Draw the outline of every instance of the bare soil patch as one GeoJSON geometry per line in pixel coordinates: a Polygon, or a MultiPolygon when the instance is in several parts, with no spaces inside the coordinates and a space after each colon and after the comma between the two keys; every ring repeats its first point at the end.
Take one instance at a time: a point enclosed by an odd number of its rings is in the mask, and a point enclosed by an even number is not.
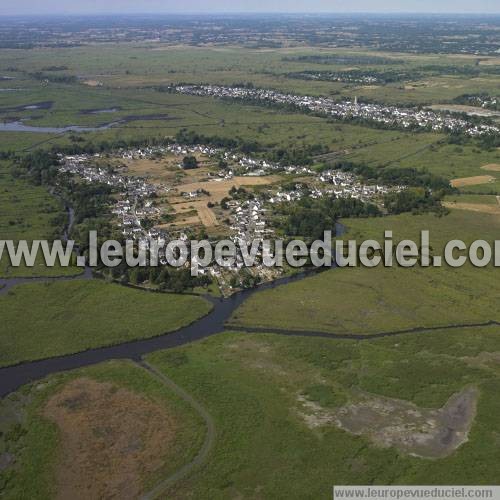
{"type": "Polygon", "coordinates": [[[443,205],[448,208],[453,208],[457,209],[483,213],[496,215],[500,215],[500,205],[484,204],[467,203],[455,202],[444,202],[443,205]]]}
{"type": "Polygon", "coordinates": [[[481,169],[488,171],[500,171],[500,164],[489,164],[482,166],[481,169]]]}
{"type": "Polygon", "coordinates": [[[280,178],[276,176],[266,176],[262,177],[234,177],[233,179],[220,181],[209,181],[193,182],[177,185],[169,197],[169,202],[177,214],[197,210],[198,222],[206,227],[214,227],[219,225],[217,218],[212,209],[208,208],[208,203],[219,203],[224,198],[228,196],[232,187],[258,186],[271,184],[280,178]],[[181,193],[189,193],[198,191],[203,190],[209,193],[209,195],[203,195],[199,198],[191,199],[186,199],[181,196],[181,193]]]}
{"type": "Polygon", "coordinates": [[[176,186],[177,192],[191,192],[201,189],[203,189],[211,194],[207,199],[213,202],[219,202],[228,195],[232,187],[259,186],[271,184],[280,178],[276,176],[265,176],[263,177],[234,177],[233,179],[220,181],[194,182],[183,184],[176,186]]]}
{"type": "Polygon", "coordinates": [[[7,469],[14,461],[15,459],[14,455],[13,455],[9,453],[5,452],[0,454],[0,472],[7,469]]]}
{"type": "Polygon", "coordinates": [[[102,82],[97,80],[87,80],[83,81],[83,84],[91,87],[95,87],[102,86],[102,82]]]}
{"type": "Polygon", "coordinates": [[[161,406],[133,392],[110,383],[103,383],[87,378],[79,378],[68,383],[49,400],[44,410],[44,416],[57,425],[60,433],[60,448],[59,463],[56,471],[57,483],[57,498],[62,499],[114,498],[125,499],[137,498],[142,493],[144,478],[161,468],[173,442],[177,425],[173,417],[161,406]]]}
{"type": "Polygon", "coordinates": [[[451,183],[452,186],[457,188],[462,187],[489,183],[495,181],[495,177],[488,175],[484,175],[482,176],[476,176],[464,178],[460,178],[452,180],[451,183]]]}
{"type": "Polygon", "coordinates": [[[429,409],[421,408],[409,402],[367,394],[363,394],[359,401],[344,406],[336,410],[325,409],[316,403],[306,400],[302,395],[298,398],[303,410],[299,413],[309,427],[314,428],[332,424],[352,434],[366,436],[377,445],[383,447],[394,447],[407,454],[424,458],[442,458],[450,455],[460,446],[466,442],[476,414],[478,391],[475,387],[468,387],[458,393],[453,395],[441,409],[429,409]]]}

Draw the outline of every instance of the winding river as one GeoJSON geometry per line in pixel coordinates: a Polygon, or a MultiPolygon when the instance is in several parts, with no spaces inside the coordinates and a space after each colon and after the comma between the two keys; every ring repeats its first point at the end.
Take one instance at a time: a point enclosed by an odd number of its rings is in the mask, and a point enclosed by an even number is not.
{"type": "MultiPolygon", "coordinates": [[[[225,323],[239,306],[252,295],[261,291],[278,287],[291,282],[301,280],[312,273],[301,273],[293,276],[280,279],[270,283],[265,283],[257,288],[239,292],[228,298],[214,298],[208,296],[204,297],[214,305],[211,312],[193,323],[174,332],[148,339],[133,341],[113,346],[92,349],[79,353],[30,362],[4,368],[0,368],[0,397],[3,397],[26,384],[40,379],[51,374],[83,367],[114,359],[131,359],[139,362],[143,356],[158,350],[166,349],[180,346],[223,332],[226,328],[225,323]]],[[[87,279],[92,277],[88,268],[84,275],[75,277],[51,278],[16,278],[5,280],[0,280],[0,284],[7,285],[0,292],[4,293],[13,286],[24,283],[43,282],[60,280],[87,279]]]]}
{"type": "MultiPolygon", "coordinates": [[[[145,355],[155,351],[184,345],[224,331],[226,327],[226,322],[237,308],[253,294],[306,278],[315,272],[303,272],[263,284],[256,288],[242,291],[227,298],[216,298],[208,296],[203,297],[212,303],[213,307],[210,313],[187,326],[176,331],[148,339],[138,340],[112,346],[91,349],[83,352],[20,364],[0,369],[0,398],[16,390],[26,384],[40,379],[51,374],[83,367],[114,359],[130,359],[138,361],[145,355]]],[[[0,295],[7,294],[12,287],[27,283],[63,281],[87,279],[92,279],[92,269],[87,267],[83,274],[75,276],[55,277],[16,278],[0,279],[0,295]]],[[[62,239],[67,241],[74,222],[74,212],[71,207],[67,207],[68,221],[64,229],[62,239]]],[[[345,227],[337,222],[335,229],[337,236],[345,233],[345,227]]]]}
{"type": "MultiPolygon", "coordinates": [[[[396,331],[391,331],[368,334],[339,334],[317,331],[283,330],[272,328],[233,327],[226,324],[235,310],[254,294],[307,278],[328,269],[324,268],[300,273],[263,284],[256,288],[242,291],[227,298],[203,297],[213,304],[213,308],[209,314],[178,330],[155,337],[133,341],[111,346],[96,348],[82,352],[0,368],[0,398],[5,396],[26,384],[43,378],[51,374],[79,368],[115,359],[129,359],[140,362],[145,355],[157,351],[185,345],[228,330],[244,332],[241,334],[270,333],[295,337],[310,337],[357,341],[411,334],[428,333],[467,327],[471,328],[495,325],[500,326],[500,322],[490,321],[474,324],[456,324],[431,327],[419,327],[396,331]]],[[[92,279],[92,271],[87,267],[82,275],[72,277],[50,278],[16,278],[0,280],[0,286],[5,285],[0,291],[0,296],[14,286],[25,283],[67,280],[92,279]]],[[[337,235],[346,231],[343,225],[337,224],[337,235]]],[[[71,227],[71,216],[67,228],[71,227]]]]}

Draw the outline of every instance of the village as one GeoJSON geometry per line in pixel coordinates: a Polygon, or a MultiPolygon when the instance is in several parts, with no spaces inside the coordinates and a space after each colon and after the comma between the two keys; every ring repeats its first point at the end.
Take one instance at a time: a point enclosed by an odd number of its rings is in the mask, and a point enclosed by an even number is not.
{"type": "Polygon", "coordinates": [[[311,112],[329,116],[341,120],[364,120],[381,124],[390,127],[399,127],[403,129],[423,129],[436,132],[459,132],[471,136],[477,136],[500,133],[499,127],[485,123],[475,123],[458,116],[444,112],[440,113],[428,109],[412,108],[401,108],[394,106],[369,103],[360,103],[356,97],[353,101],[346,101],[338,102],[329,98],[286,94],[272,90],[237,87],[229,87],[214,85],[181,85],[173,87],[173,91],[183,94],[201,96],[211,96],[224,99],[233,99],[259,101],[305,109],[311,112]]]}
{"type": "MultiPolygon", "coordinates": [[[[203,231],[216,228],[223,236],[232,240],[238,246],[271,239],[275,233],[272,225],[273,205],[296,202],[306,197],[317,199],[327,196],[339,198],[354,198],[364,202],[377,202],[387,192],[403,190],[404,186],[389,187],[380,185],[368,185],[362,182],[353,173],[330,169],[319,172],[310,167],[287,166],[204,145],[184,145],[167,142],[165,145],[117,151],[112,156],[120,161],[158,160],[162,156],[174,157],[176,169],[183,171],[183,160],[193,155],[212,161],[212,167],[204,172],[205,182],[186,184],[155,182],[145,176],[130,175],[125,170],[102,165],[104,153],[59,156],[60,172],[76,176],[84,182],[109,185],[117,198],[111,208],[111,217],[125,239],[133,240],[139,248],[147,248],[155,241],[161,248],[173,240],[188,241],[199,235],[199,225],[203,231]],[[190,213],[194,210],[198,211],[199,219],[184,217],[184,208],[190,213]],[[167,210],[159,201],[165,197],[171,202],[167,210]],[[256,192],[247,191],[252,185],[264,188],[256,192]],[[180,221],[172,222],[171,208],[180,221]],[[214,160],[223,158],[224,169],[214,160]]],[[[226,296],[238,287],[239,275],[243,273],[254,283],[274,280],[285,272],[278,268],[269,269],[257,264],[253,269],[244,269],[243,256],[239,255],[232,266],[223,268],[215,262],[200,272],[211,276],[217,283],[222,293],[226,296]]],[[[164,255],[160,254],[160,263],[167,263],[164,255]]]]}

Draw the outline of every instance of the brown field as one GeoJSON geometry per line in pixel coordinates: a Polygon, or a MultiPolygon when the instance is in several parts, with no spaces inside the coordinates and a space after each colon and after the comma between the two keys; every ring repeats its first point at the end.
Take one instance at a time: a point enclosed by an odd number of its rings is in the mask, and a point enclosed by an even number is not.
{"type": "Polygon", "coordinates": [[[487,171],[499,171],[500,173],[500,164],[488,164],[483,166],[480,168],[487,171]]]}
{"type": "Polygon", "coordinates": [[[130,159],[117,158],[114,163],[117,166],[124,165],[126,168],[126,174],[133,176],[144,177],[148,178],[152,183],[166,183],[173,184],[178,182],[179,178],[194,179],[190,182],[207,179],[210,169],[213,165],[211,158],[201,154],[195,154],[199,167],[191,170],[184,170],[178,167],[182,160],[182,157],[171,154],[167,154],[159,158],[150,158],[130,159]]]}
{"type": "Polygon", "coordinates": [[[467,203],[455,202],[444,202],[443,205],[448,208],[472,211],[473,212],[477,212],[496,215],[500,215],[500,205],[484,204],[467,203]]]}
{"type": "Polygon", "coordinates": [[[215,213],[207,206],[209,198],[205,197],[201,200],[194,201],[192,200],[171,204],[177,215],[175,223],[177,225],[181,224],[186,225],[198,225],[202,224],[207,227],[217,226],[218,222],[215,213]],[[192,215],[192,211],[196,211],[197,215],[192,215]]]}
{"type": "Polygon", "coordinates": [[[461,187],[470,186],[489,183],[495,181],[495,177],[488,175],[482,176],[476,176],[464,178],[460,178],[452,180],[451,183],[452,186],[457,188],[461,187]]]}
{"type": "Polygon", "coordinates": [[[85,80],[83,83],[88,86],[92,87],[96,87],[102,85],[102,82],[95,80],[85,80]]]}
{"type": "Polygon", "coordinates": [[[206,182],[195,182],[187,184],[182,184],[176,187],[178,193],[195,191],[199,189],[204,189],[210,193],[210,197],[206,197],[208,201],[216,202],[220,202],[223,198],[228,196],[229,192],[232,187],[259,186],[272,184],[280,179],[278,176],[266,176],[262,177],[235,177],[229,180],[206,182]]]}
{"type": "MultiPolygon", "coordinates": [[[[198,217],[197,221],[190,215],[186,224],[202,224],[206,227],[213,227],[219,224],[216,216],[212,209],[208,208],[208,202],[219,203],[223,198],[228,196],[232,187],[258,186],[271,184],[279,180],[279,176],[266,176],[264,177],[235,177],[230,180],[205,182],[193,182],[176,186],[175,190],[168,199],[177,214],[181,214],[185,212],[197,211],[198,217]],[[180,192],[192,192],[199,189],[203,189],[211,194],[208,196],[203,196],[199,199],[187,200],[180,196],[180,192]]],[[[176,222],[184,222],[180,217],[176,222]]]]}
{"type": "Polygon", "coordinates": [[[121,164],[126,165],[128,175],[150,178],[160,182],[172,182],[175,178],[175,169],[180,172],[174,161],[170,159],[155,160],[151,159],[141,159],[135,160],[120,160],[121,164]]]}
{"type": "Polygon", "coordinates": [[[188,178],[202,179],[207,176],[209,171],[208,167],[211,163],[210,158],[199,154],[195,154],[201,168],[189,170],[180,169],[178,166],[182,158],[173,154],[168,154],[161,158],[157,159],[150,158],[140,159],[118,159],[117,164],[126,166],[128,175],[143,177],[150,179],[152,182],[163,183],[167,182],[173,183],[178,175],[188,178]]]}
{"type": "Polygon", "coordinates": [[[481,65],[489,66],[493,66],[500,65],[500,58],[498,57],[491,57],[487,59],[483,59],[478,63],[481,65]]]}
{"type": "Polygon", "coordinates": [[[59,432],[59,450],[56,474],[57,488],[57,499],[115,498],[126,499],[138,498],[143,491],[145,478],[161,468],[164,463],[174,439],[177,425],[175,421],[164,408],[138,394],[110,383],[102,383],[89,378],[82,377],[68,383],[49,400],[44,410],[44,416],[57,425],[59,432]]]}

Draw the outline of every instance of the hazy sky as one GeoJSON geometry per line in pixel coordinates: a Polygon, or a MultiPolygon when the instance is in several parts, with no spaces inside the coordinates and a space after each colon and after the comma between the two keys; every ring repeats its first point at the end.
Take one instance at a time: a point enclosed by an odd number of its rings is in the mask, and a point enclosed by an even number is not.
{"type": "Polygon", "coordinates": [[[494,0],[325,0],[182,0],[26,0],[0,0],[0,14],[6,15],[15,14],[104,13],[160,12],[164,13],[227,12],[441,12],[479,12],[500,13],[500,0],[494,0]]]}

